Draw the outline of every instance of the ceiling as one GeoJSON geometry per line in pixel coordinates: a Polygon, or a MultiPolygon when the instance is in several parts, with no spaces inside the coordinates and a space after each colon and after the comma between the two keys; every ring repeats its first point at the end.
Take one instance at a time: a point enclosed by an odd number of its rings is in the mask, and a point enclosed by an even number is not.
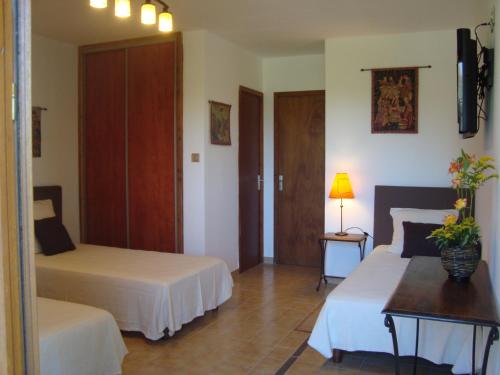
{"type": "MultiPolygon", "coordinates": [[[[208,30],[236,43],[260,56],[281,56],[323,52],[323,42],[325,38],[451,29],[473,25],[486,20],[490,12],[488,0],[253,0],[169,0],[168,4],[174,16],[175,29],[181,31],[201,29],[208,30]]],[[[114,17],[111,7],[103,10],[91,8],[88,0],[32,0],[33,33],[75,44],[80,45],[159,34],[154,26],[143,26],[138,19],[141,0],[133,0],[132,18],[120,19],[114,17]]],[[[114,0],[107,0],[112,5],[114,0]]]]}

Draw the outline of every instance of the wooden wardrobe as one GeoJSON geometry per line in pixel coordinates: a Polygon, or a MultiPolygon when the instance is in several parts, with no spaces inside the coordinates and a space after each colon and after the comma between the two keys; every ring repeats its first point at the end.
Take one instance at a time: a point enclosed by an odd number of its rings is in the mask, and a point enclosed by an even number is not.
{"type": "Polygon", "coordinates": [[[180,33],[170,37],[156,37],[80,47],[80,215],[82,242],[91,244],[168,252],[182,252],[182,45],[180,33]]]}

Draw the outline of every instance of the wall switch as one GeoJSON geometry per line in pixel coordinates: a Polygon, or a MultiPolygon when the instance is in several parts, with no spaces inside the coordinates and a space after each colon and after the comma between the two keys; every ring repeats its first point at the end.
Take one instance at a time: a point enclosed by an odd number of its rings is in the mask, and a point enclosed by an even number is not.
{"type": "Polygon", "coordinates": [[[193,163],[197,163],[200,162],[200,154],[198,153],[192,153],[191,156],[191,160],[193,163]]]}

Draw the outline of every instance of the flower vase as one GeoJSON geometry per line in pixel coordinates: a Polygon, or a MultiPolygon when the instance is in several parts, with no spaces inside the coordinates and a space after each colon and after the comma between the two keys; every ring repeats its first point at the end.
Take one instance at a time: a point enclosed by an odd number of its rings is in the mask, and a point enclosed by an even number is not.
{"type": "Polygon", "coordinates": [[[442,249],[441,254],[441,260],[443,267],[449,274],[449,279],[458,282],[468,282],[471,276],[477,268],[481,257],[481,244],[465,248],[458,247],[442,249]]]}

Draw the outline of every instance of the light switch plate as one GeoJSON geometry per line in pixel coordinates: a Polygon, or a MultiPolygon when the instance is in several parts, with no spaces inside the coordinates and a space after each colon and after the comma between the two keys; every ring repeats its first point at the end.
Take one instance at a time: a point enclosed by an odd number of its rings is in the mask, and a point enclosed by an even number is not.
{"type": "Polygon", "coordinates": [[[192,153],[191,156],[191,160],[193,163],[197,163],[200,162],[200,154],[198,153],[192,153]]]}

